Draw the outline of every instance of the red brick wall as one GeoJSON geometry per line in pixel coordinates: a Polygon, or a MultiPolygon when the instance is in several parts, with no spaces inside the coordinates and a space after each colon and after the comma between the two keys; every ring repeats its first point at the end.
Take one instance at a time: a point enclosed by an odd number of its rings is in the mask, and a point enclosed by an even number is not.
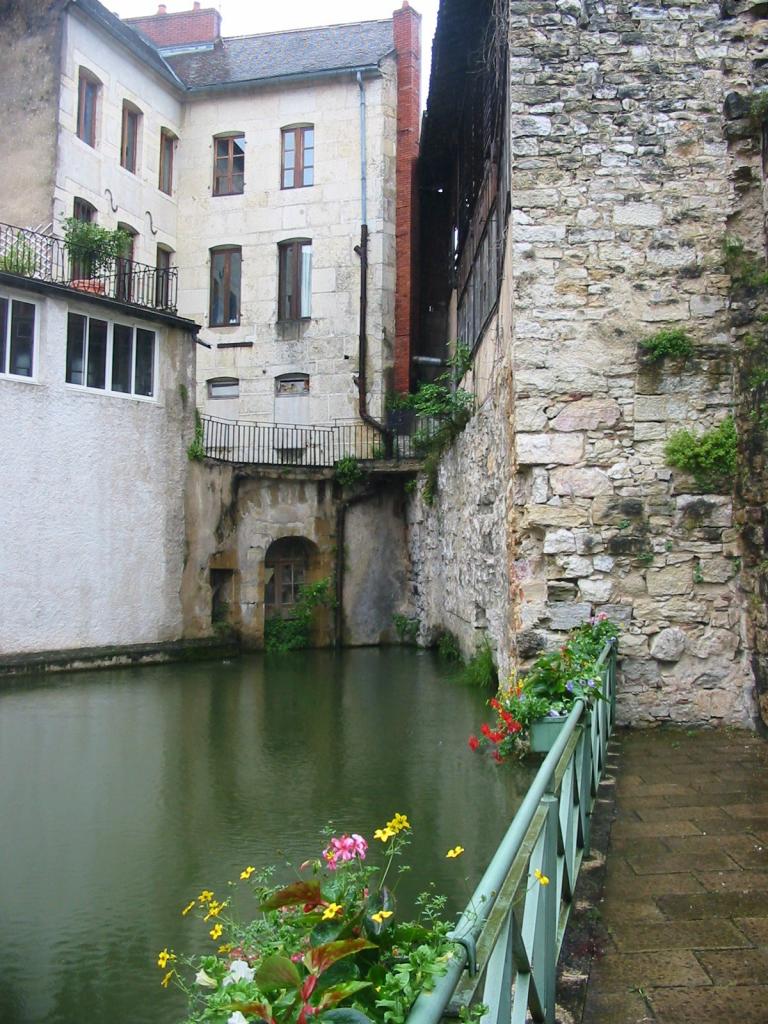
{"type": "Polygon", "coordinates": [[[411,377],[411,346],[416,307],[415,276],[417,238],[416,234],[417,212],[416,166],[419,146],[421,40],[421,16],[403,0],[403,7],[393,13],[394,40],[396,50],[398,99],[397,116],[396,189],[396,274],[394,384],[396,392],[409,391],[411,377]]]}
{"type": "Polygon", "coordinates": [[[212,43],[220,36],[221,17],[218,11],[213,9],[195,9],[191,11],[168,14],[159,13],[152,16],[125,19],[126,23],[157,45],[162,47],[205,42],[212,43]]]}

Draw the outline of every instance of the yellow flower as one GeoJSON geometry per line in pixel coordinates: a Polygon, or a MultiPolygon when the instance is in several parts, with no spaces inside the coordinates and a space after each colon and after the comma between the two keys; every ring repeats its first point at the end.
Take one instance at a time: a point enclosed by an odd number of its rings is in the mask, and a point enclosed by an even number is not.
{"type": "Polygon", "coordinates": [[[395,830],[388,825],[385,829],[377,829],[374,833],[374,838],[380,840],[384,843],[397,834],[395,830]]]}
{"type": "Polygon", "coordinates": [[[393,830],[394,833],[398,833],[403,830],[411,828],[410,824],[406,815],[396,812],[393,819],[387,822],[387,828],[393,830]]]}
{"type": "Polygon", "coordinates": [[[169,961],[175,960],[176,956],[165,947],[158,955],[157,966],[162,969],[165,969],[169,961]]]}
{"type": "Polygon", "coordinates": [[[218,923],[210,930],[210,935],[213,940],[217,940],[221,935],[223,931],[222,924],[218,923]]]}
{"type": "Polygon", "coordinates": [[[541,886],[545,886],[549,884],[549,878],[545,875],[538,869],[535,869],[534,876],[541,886]]]}
{"type": "Polygon", "coordinates": [[[322,918],[324,920],[330,920],[341,914],[343,910],[342,906],[333,902],[327,906],[323,913],[322,918]]]}
{"type": "Polygon", "coordinates": [[[232,944],[225,944],[218,947],[218,952],[224,954],[229,953],[233,948],[232,944]]]}
{"type": "Polygon", "coordinates": [[[226,906],[227,902],[210,901],[208,908],[208,912],[203,920],[207,922],[212,917],[217,917],[226,906]]]}
{"type": "Polygon", "coordinates": [[[381,910],[380,911],[371,915],[371,919],[380,925],[387,918],[392,917],[393,911],[381,910]]]}
{"type": "Polygon", "coordinates": [[[198,902],[203,903],[208,902],[213,899],[214,895],[212,891],[207,890],[203,890],[198,897],[198,902]]]}
{"type": "Polygon", "coordinates": [[[460,856],[464,851],[464,847],[457,845],[446,853],[446,858],[456,858],[460,856]]]}
{"type": "Polygon", "coordinates": [[[196,901],[192,900],[181,912],[182,916],[186,916],[196,905],[196,901]]]}
{"type": "Polygon", "coordinates": [[[240,880],[248,880],[255,870],[255,866],[249,866],[240,873],[240,880]]]}
{"type": "Polygon", "coordinates": [[[165,974],[161,982],[162,987],[167,988],[171,978],[176,971],[172,969],[165,974]]]}

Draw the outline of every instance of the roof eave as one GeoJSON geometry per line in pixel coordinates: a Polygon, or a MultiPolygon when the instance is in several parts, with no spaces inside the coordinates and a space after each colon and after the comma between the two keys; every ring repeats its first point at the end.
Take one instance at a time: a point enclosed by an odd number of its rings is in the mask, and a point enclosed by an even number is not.
{"type": "Polygon", "coordinates": [[[332,77],[361,74],[368,77],[381,76],[381,65],[377,63],[328,69],[249,79],[236,80],[202,86],[186,85],[185,90],[188,96],[197,96],[240,89],[283,84],[332,77]]]}

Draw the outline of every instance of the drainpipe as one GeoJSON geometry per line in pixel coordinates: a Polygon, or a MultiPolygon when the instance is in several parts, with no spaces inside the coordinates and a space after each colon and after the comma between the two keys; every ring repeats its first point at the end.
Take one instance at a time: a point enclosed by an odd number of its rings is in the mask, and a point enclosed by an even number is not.
{"type": "Polygon", "coordinates": [[[356,78],[359,90],[361,171],[361,233],[360,244],[354,248],[360,259],[361,270],[360,285],[360,304],[358,366],[357,386],[358,390],[358,406],[360,418],[380,433],[384,439],[386,456],[391,458],[393,445],[393,435],[383,424],[370,415],[367,409],[367,335],[366,331],[367,313],[367,278],[368,256],[366,131],[366,110],[364,84],[361,72],[357,71],[356,78]]]}

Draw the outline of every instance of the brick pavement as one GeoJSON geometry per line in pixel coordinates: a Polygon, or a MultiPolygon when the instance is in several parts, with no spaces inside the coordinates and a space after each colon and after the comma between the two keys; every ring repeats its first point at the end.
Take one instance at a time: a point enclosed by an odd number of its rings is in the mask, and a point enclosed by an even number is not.
{"type": "Polygon", "coordinates": [[[603,897],[597,908],[603,927],[602,955],[592,960],[582,1024],[768,1024],[768,743],[751,734],[734,730],[707,731],[649,730],[619,733],[616,784],[616,817],[610,832],[603,897]]]}

